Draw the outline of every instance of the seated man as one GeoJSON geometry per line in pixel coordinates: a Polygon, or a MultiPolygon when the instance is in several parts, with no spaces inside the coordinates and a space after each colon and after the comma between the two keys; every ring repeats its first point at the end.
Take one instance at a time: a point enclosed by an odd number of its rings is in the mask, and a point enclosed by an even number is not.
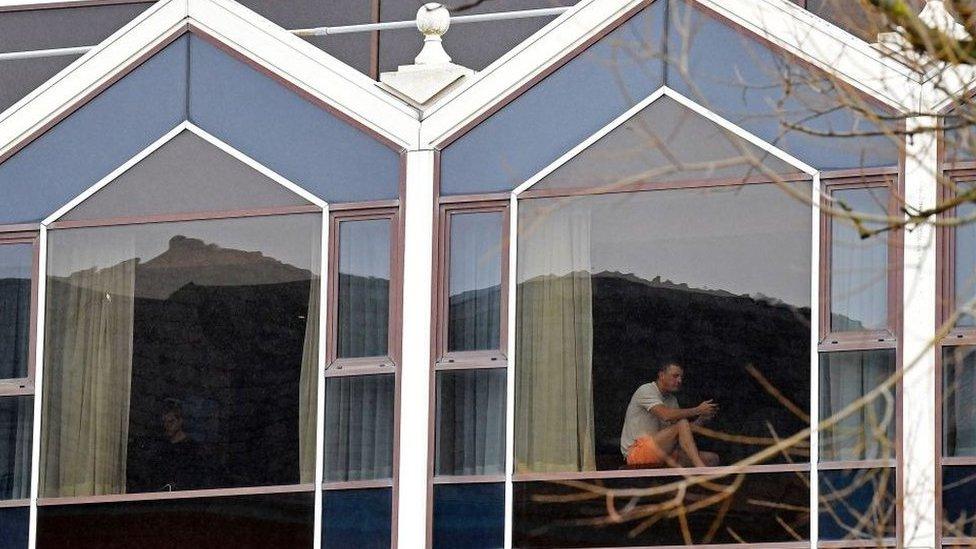
{"type": "Polygon", "coordinates": [[[684,369],[674,361],[662,363],[658,369],[656,381],[642,385],[635,392],[628,406],[621,436],[621,451],[626,459],[627,465],[635,467],[659,467],[716,466],[719,462],[718,455],[710,452],[698,452],[689,420],[699,424],[715,416],[719,406],[708,399],[694,408],[680,408],[674,395],[681,387],[684,369]]]}

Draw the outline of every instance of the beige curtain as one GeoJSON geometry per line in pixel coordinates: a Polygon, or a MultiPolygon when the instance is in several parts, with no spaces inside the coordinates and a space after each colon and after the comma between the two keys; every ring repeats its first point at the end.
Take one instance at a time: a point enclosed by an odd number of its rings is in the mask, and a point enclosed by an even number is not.
{"type": "Polygon", "coordinates": [[[572,204],[553,207],[553,201],[526,201],[520,218],[519,243],[519,283],[517,292],[516,391],[516,454],[518,470],[538,472],[595,470],[595,444],[592,383],[592,293],[590,273],[590,215],[584,199],[576,199],[572,204]]]}
{"type": "Polygon", "coordinates": [[[125,493],[132,360],[134,285],[137,259],[132,259],[109,268],[78,271],[66,278],[49,279],[44,388],[44,419],[42,426],[41,492],[44,497],[86,496],[125,493]]]}
{"type": "Polygon", "coordinates": [[[316,278],[311,281],[300,378],[299,431],[299,447],[300,483],[314,483],[316,459],[316,426],[317,402],[318,360],[319,303],[321,280],[316,278]]]}
{"type": "MultiPolygon", "coordinates": [[[[889,416],[893,411],[887,408],[895,402],[893,396],[889,399],[881,398],[865,403],[857,411],[842,419],[836,425],[821,432],[821,459],[826,460],[846,460],[879,459],[891,457],[891,446],[894,442],[894,420],[889,416]]],[[[892,351],[856,351],[833,353],[821,364],[821,419],[832,416],[863,397],[867,393],[876,388],[894,374],[894,359],[892,351]]]]}

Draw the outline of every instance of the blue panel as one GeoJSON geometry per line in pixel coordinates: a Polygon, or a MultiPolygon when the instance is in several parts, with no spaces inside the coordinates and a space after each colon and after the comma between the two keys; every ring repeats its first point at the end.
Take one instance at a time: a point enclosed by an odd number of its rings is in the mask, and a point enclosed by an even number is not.
{"type": "Polygon", "coordinates": [[[441,193],[446,195],[506,191],[517,186],[660,87],[663,82],[663,64],[657,46],[664,31],[664,0],[659,0],[509,104],[445,149],[441,157],[441,193]]]}
{"type": "Polygon", "coordinates": [[[954,537],[976,537],[976,525],[972,519],[976,514],[976,467],[966,466],[951,466],[942,468],[943,535],[954,537]]]}
{"type": "Polygon", "coordinates": [[[389,549],[392,538],[392,492],[390,488],[326,491],[323,496],[323,527],[322,535],[323,547],[346,549],[389,549]]]}
{"type": "Polygon", "coordinates": [[[0,165],[0,194],[5,198],[0,203],[0,224],[39,221],[79,194],[184,120],[186,100],[186,66],[188,38],[180,38],[0,165]]]}
{"type": "Polygon", "coordinates": [[[276,172],[329,202],[361,201],[396,198],[399,190],[399,154],[369,135],[301,97],[272,79],[195,36],[191,41],[190,120],[276,172]]]}
{"type": "Polygon", "coordinates": [[[895,476],[895,469],[862,469],[860,470],[823,470],[819,472],[820,497],[819,528],[820,538],[824,540],[865,539],[890,538],[895,536],[896,515],[895,476]]]}
{"type": "Polygon", "coordinates": [[[462,547],[471,549],[503,547],[504,543],[504,484],[441,484],[434,487],[433,545],[434,549],[462,547]]]}
{"type": "MultiPolygon", "coordinates": [[[[878,126],[850,109],[836,107],[859,102],[856,98],[839,96],[836,81],[803,63],[776,52],[746,32],[681,0],[670,0],[671,9],[668,36],[668,59],[687,62],[687,73],[672,68],[668,73],[668,86],[820,170],[898,165],[899,151],[890,136],[860,137],[865,134],[878,131],[878,126]],[[855,135],[859,137],[828,137],[813,135],[818,132],[855,135]],[[787,129],[787,122],[798,125],[806,130],[787,129]]],[[[872,104],[863,103],[857,106],[871,110],[872,104]]]]}
{"type": "Polygon", "coordinates": [[[26,549],[28,545],[29,517],[29,507],[12,507],[10,508],[0,508],[0,549],[26,549]]]}

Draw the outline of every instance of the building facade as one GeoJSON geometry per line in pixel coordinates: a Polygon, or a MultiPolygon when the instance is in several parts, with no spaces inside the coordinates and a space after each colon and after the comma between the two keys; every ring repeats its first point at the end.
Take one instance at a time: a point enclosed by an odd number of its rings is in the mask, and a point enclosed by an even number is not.
{"type": "Polygon", "coordinates": [[[422,6],[416,29],[329,35],[312,27],[410,19],[418,6],[392,2],[288,3],[181,0],[141,3],[78,1],[0,7],[0,44],[21,56],[0,57],[0,448],[0,547],[655,547],[748,545],[759,549],[964,546],[976,542],[976,322],[972,313],[976,244],[970,184],[976,167],[965,127],[939,132],[970,81],[966,67],[924,72],[864,40],[871,22],[848,25],[828,3],[775,0],[587,0],[538,5],[510,1],[473,10],[568,7],[545,17],[448,26],[444,8],[422,6]],[[680,406],[719,403],[693,430],[695,440],[718,464],[628,467],[620,431],[632,393],[672,362],[683,366],[680,406]]]}

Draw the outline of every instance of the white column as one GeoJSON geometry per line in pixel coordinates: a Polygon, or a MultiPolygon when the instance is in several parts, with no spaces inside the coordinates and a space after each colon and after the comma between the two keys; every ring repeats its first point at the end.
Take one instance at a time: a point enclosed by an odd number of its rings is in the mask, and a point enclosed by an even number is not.
{"type": "Polygon", "coordinates": [[[430,390],[433,259],[434,233],[434,152],[429,150],[407,152],[404,240],[402,359],[400,385],[399,450],[398,466],[399,482],[397,509],[396,540],[399,548],[420,548],[425,546],[428,517],[428,485],[429,397],[430,390]]]}
{"type": "MultiPolygon", "coordinates": [[[[935,514],[937,504],[935,480],[938,447],[935,438],[936,407],[935,348],[933,341],[936,330],[936,231],[932,225],[924,225],[904,233],[903,356],[904,367],[901,452],[903,468],[900,482],[903,496],[903,524],[904,546],[910,548],[935,548],[936,533],[935,514]]],[[[907,207],[921,209],[934,207],[937,201],[937,177],[938,169],[937,136],[929,130],[909,139],[906,150],[905,179],[905,198],[907,207]]],[[[935,121],[927,116],[908,120],[908,127],[933,127],[935,121]]]]}

